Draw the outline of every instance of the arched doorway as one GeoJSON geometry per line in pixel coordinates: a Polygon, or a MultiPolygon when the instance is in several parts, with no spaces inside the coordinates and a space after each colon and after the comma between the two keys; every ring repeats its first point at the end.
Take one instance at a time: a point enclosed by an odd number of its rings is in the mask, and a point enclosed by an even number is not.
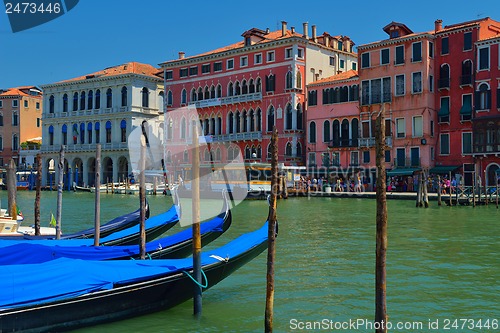
{"type": "Polygon", "coordinates": [[[126,157],[122,156],[118,159],[118,181],[120,182],[124,182],[127,180],[128,176],[128,161],[126,157]]]}
{"type": "Polygon", "coordinates": [[[88,185],[91,186],[91,187],[96,185],[95,182],[96,163],[96,159],[93,157],[92,157],[88,159],[87,163],[88,181],[88,185]]]}
{"type": "Polygon", "coordinates": [[[73,182],[78,186],[82,186],[83,184],[83,161],[79,158],[75,158],[73,162],[73,182]]]}
{"type": "Polygon", "coordinates": [[[53,189],[55,190],[57,185],[55,172],[56,164],[54,159],[51,158],[46,161],[47,179],[46,177],[47,181],[46,183],[49,189],[53,189]]]}
{"type": "Polygon", "coordinates": [[[498,164],[493,164],[489,165],[486,169],[487,178],[486,181],[486,186],[491,186],[491,187],[495,186],[500,185],[500,168],[498,164]]]}
{"type": "Polygon", "coordinates": [[[103,168],[103,176],[102,183],[109,183],[114,182],[113,177],[113,162],[111,158],[109,157],[107,157],[103,159],[103,164],[102,162],[103,168]]]}

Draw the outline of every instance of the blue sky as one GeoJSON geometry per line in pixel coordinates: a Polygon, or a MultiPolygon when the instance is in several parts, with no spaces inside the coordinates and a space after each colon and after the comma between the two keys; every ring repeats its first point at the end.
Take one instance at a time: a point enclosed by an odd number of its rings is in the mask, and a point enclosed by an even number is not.
{"type": "Polygon", "coordinates": [[[260,1],[211,1],[129,0],[81,0],[75,8],[59,18],[29,30],[13,33],[3,7],[0,13],[0,88],[28,85],[41,85],[68,79],[131,61],[136,61],[157,66],[161,62],[177,58],[178,52],[183,50],[188,57],[239,41],[243,32],[253,27],[264,29],[279,30],[283,19],[288,22],[288,27],[294,26],[298,32],[302,32],[302,22],[309,22],[309,35],[311,26],[316,24],[318,35],[326,31],[332,35],[348,35],[357,46],[386,38],[382,28],[392,21],[404,23],[415,32],[433,30],[435,19],[443,19],[443,25],[458,23],[488,16],[500,22],[500,0],[494,0],[439,0],[423,0],[406,3],[400,7],[401,2],[364,0],[348,2],[328,1],[260,1]]]}

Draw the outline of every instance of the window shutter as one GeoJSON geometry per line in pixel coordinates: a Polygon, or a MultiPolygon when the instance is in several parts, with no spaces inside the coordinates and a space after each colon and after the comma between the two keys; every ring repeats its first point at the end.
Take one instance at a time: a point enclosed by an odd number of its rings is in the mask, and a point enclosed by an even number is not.
{"type": "Polygon", "coordinates": [[[497,108],[500,108],[500,88],[498,88],[497,91],[496,102],[497,100],[497,108]]]}

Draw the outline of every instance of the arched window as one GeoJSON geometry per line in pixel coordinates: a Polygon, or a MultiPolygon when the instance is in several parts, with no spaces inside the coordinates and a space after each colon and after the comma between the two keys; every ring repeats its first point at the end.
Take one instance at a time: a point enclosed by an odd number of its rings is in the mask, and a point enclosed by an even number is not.
{"type": "Polygon", "coordinates": [[[234,116],[232,112],[229,112],[228,117],[228,124],[227,133],[229,134],[233,134],[234,124],[234,116]]]}
{"type": "Polygon", "coordinates": [[[92,124],[90,121],[87,125],[88,141],[89,144],[92,144],[92,124]]]}
{"type": "Polygon", "coordinates": [[[193,102],[197,101],[197,93],[195,88],[192,88],[191,93],[191,102],[193,102]]]}
{"type": "Polygon", "coordinates": [[[292,108],[291,104],[287,104],[286,109],[286,128],[287,130],[291,130],[293,126],[293,115],[292,108]]]}
{"type": "Polygon", "coordinates": [[[215,87],[213,84],[210,88],[210,97],[211,99],[216,98],[216,94],[215,87]]]}
{"type": "Polygon", "coordinates": [[[204,91],[204,99],[210,99],[210,91],[208,87],[209,86],[205,86],[204,91]]]}
{"type": "Polygon", "coordinates": [[[73,124],[72,127],[73,140],[73,144],[77,144],[78,140],[78,136],[79,132],[78,130],[78,126],[77,124],[73,124]]]}
{"type": "Polygon", "coordinates": [[[123,86],[121,90],[121,106],[123,107],[127,106],[128,95],[127,92],[127,87],[123,86]]]}
{"type": "Polygon", "coordinates": [[[93,109],[93,92],[91,89],[88,93],[88,97],[87,108],[89,110],[93,109]]]}
{"type": "Polygon", "coordinates": [[[292,146],[291,142],[287,142],[285,149],[285,155],[289,157],[293,156],[292,155],[292,146]]]}
{"type": "Polygon", "coordinates": [[[313,120],[309,125],[309,143],[316,143],[316,124],[313,120]]]}
{"type": "Polygon", "coordinates": [[[166,154],[166,162],[168,163],[172,163],[172,155],[171,151],[167,151],[166,154]]]}
{"type": "Polygon", "coordinates": [[[443,64],[440,69],[439,86],[439,88],[449,88],[450,86],[450,68],[448,64],[443,64]]]}
{"type": "Polygon", "coordinates": [[[149,92],[148,88],[144,87],[142,90],[142,107],[148,108],[149,106],[149,92]]]}
{"type": "Polygon", "coordinates": [[[97,91],[96,89],[95,98],[95,109],[100,109],[101,104],[101,100],[100,91],[99,88],[97,91]]]}
{"type": "Polygon", "coordinates": [[[100,123],[98,122],[96,122],[94,127],[95,131],[95,138],[96,144],[100,143],[100,123]]]}
{"type": "Polygon", "coordinates": [[[62,127],[62,143],[63,145],[67,145],[68,144],[67,135],[67,126],[65,123],[62,127]]]}
{"type": "Polygon", "coordinates": [[[180,137],[181,139],[185,139],[186,137],[186,119],[184,118],[181,119],[180,133],[180,137]]]}
{"type": "Polygon", "coordinates": [[[51,125],[48,130],[49,132],[49,145],[54,145],[54,127],[51,125]]]}
{"type": "Polygon", "coordinates": [[[251,157],[251,150],[249,146],[247,144],[245,147],[245,159],[250,159],[251,157]]]}
{"type": "Polygon", "coordinates": [[[108,88],[106,92],[106,108],[111,108],[112,106],[112,92],[111,88],[108,88]]]}
{"type": "Polygon", "coordinates": [[[186,149],[183,153],[183,160],[184,162],[188,162],[189,160],[189,155],[187,150],[186,149]]]}
{"type": "Polygon", "coordinates": [[[0,126],[4,126],[4,120],[3,113],[0,112],[0,126]]]}
{"type": "Polygon", "coordinates": [[[241,95],[241,93],[240,82],[238,81],[236,81],[235,86],[235,93],[236,97],[237,95],[241,95]]]}
{"type": "Polygon", "coordinates": [[[460,84],[463,85],[471,84],[472,82],[472,62],[469,58],[462,63],[462,73],[461,80],[460,84]]]}
{"type": "Polygon", "coordinates": [[[248,85],[248,91],[250,94],[255,93],[255,84],[253,79],[250,79],[248,85]]]}
{"type": "Polygon", "coordinates": [[[486,83],[482,83],[479,87],[477,93],[476,91],[477,96],[478,106],[478,110],[486,110],[490,109],[491,101],[491,91],[490,91],[488,86],[486,83]]]}
{"type": "Polygon", "coordinates": [[[261,86],[262,85],[261,83],[261,79],[259,78],[257,78],[255,86],[255,92],[261,92],[261,88],[262,90],[261,86]]]}
{"type": "Polygon", "coordinates": [[[267,159],[271,159],[272,155],[272,150],[270,142],[267,147],[267,159]]]}
{"type": "Polygon", "coordinates": [[[209,161],[211,160],[210,156],[211,158],[210,154],[211,155],[209,150],[206,148],[205,147],[204,154],[204,161],[209,161]]]}
{"type": "Polygon", "coordinates": [[[236,126],[236,133],[240,133],[241,131],[241,116],[239,111],[237,111],[236,114],[235,118],[236,126]]]}
{"type": "Polygon", "coordinates": [[[187,102],[187,93],[186,89],[183,89],[181,93],[181,104],[186,104],[187,102]]]}
{"type": "Polygon", "coordinates": [[[262,131],[262,112],[260,108],[258,108],[257,111],[257,118],[256,123],[257,127],[257,131],[262,131]]]}
{"type": "Polygon", "coordinates": [[[303,130],[303,114],[302,107],[300,103],[298,103],[296,108],[297,110],[297,129],[299,130],[303,130]]]}
{"type": "Polygon", "coordinates": [[[217,130],[216,134],[219,135],[223,134],[222,133],[222,117],[219,115],[217,118],[217,130]]]}
{"type": "Polygon", "coordinates": [[[300,71],[297,71],[296,74],[296,88],[298,89],[302,89],[302,82],[301,75],[300,71]]]}
{"type": "Polygon", "coordinates": [[[271,105],[268,109],[267,114],[267,131],[269,132],[273,131],[274,125],[274,121],[275,113],[274,106],[271,105]]]}
{"type": "Polygon", "coordinates": [[[127,141],[127,133],[126,126],[127,128],[126,120],[122,119],[120,123],[121,135],[121,142],[124,143],[127,141]]]}
{"type": "Polygon", "coordinates": [[[260,143],[257,147],[256,154],[257,154],[257,158],[259,158],[259,160],[262,156],[262,149],[260,143]]]}
{"type": "Polygon", "coordinates": [[[296,156],[299,157],[302,155],[302,147],[300,142],[297,142],[296,147],[296,156]]]}
{"type": "Polygon", "coordinates": [[[293,78],[292,73],[290,70],[288,73],[287,71],[286,78],[286,89],[292,89],[293,87],[293,78]]]}
{"type": "Polygon", "coordinates": [[[222,97],[222,87],[219,83],[217,86],[216,93],[216,98],[218,98],[222,97]]]}
{"type": "Polygon", "coordinates": [[[330,133],[330,124],[329,120],[325,120],[323,125],[323,142],[330,142],[331,138],[330,133]]]}
{"type": "Polygon", "coordinates": [[[247,82],[248,81],[244,80],[242,82],[242,94],[248,94],[248,87],[247,82]]]}
{"type": "Polygon", "coordinates": [[[202,88],[200,86],[198,89],[197,96],[198,94],[197,99],[197,100],[201,101],[201,99],[202,101],[204,96],[202,88]]]}
{"type": "Polygon", "coordinates": [[[204,132],[202,133],[206,136],[209,135],[210,127],[210,119],[208,118],[207,117],[204,121],[204,132]]]}
{"type": "Polygon", "coordinates": [[[242,132],[247,132],[248,130],[248,117],[247,112],[245,109],[242,114],[243,121],[242,132]]]}
{"type": "Polygon", "coordinates": [[[84,90],[82,93],[81,91],[80,100],[80,110],[85,110],[86,100],[86,96],[84,90]]]}
{"type": "Polygon", "coordinates": [[[52,94],[49,99],[49,113],[54,113],[55,106],[54,103],[54,97],[52,94]]]}
{"type": "Polygon", "coordinates": [[[80,143],[83,144],[85,143],[85,125],[86,124],[82,123],[80,125],[80,133],[79,131],[80,139],[80,143]]]}
{"type": "Polygon", "coordinates": [[[112,134],[111,129],[112,131],[112,125],[110,121],[107,121],[105,126],[106,128],[106,143],[111,143],[112,139],[112,134]]]}
{"type": "Polygon", "coordinates": [[[65,94],[63,96],[63,112],[68,112],[68,96],[69,95],[65,94]]]}
{"type": "Polygon", "coordinates": [[[233,84],[231,81],[228,85],[227,94],[229,96],[233,96],[234,92],[233,84]]]}
{"type": "Polygon", "coordinates": [[[78,94],[76,91],[73,96],[73,106],[72,110],[75,111],[79,110],[78,109],[78,94]]]}
{"type": "Polygon", "coordinates": [[[12,150],[14,151],[18,151],[19,149],[19,141],[18,136],[17,134],[13,134],[12,137],[12,150]]]}
{"type": "Polygon", "coordinates": [[[173,95],[172,91],[169,90],[167,94],[167,106],[172,106],[173,104],[173,95]]]}
{"type": "Polygon", "coordinates": [[[250,132],[254,132],[255,130],[255,116],[254,111],[252,108],[249,113],[250,132]]]}

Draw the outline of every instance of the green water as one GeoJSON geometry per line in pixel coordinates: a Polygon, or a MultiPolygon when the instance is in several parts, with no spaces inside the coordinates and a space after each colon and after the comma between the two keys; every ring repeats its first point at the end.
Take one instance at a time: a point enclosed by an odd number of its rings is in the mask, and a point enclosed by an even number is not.
{"type": "MultiPolygon", "coordinates": [[[[415,324],[415,329],[389,330],[395,332],[500,332],[498,328],[467,329],[459,319],[472,319],[477,327],[478,320],[500,320],[500,262],[499,258],[500,210],[493,205],[473,207],[438,207],[436,202],[431,202],[430,208],[415,208],[415,202],[411,201],[388,201],[389,225],[387,264],[387,310],[391,323],[415,324]],[[438,322],[438,329],[429,329],[429,321],[438,322]],[[445,325],[451,319],[447,331],[445,325]]],[[[277,241],[276,281],[274,311],[274,332],[307,332],[313,329],[298,329],[308,322],[330,320],[337,323],[360,319],[372,320],[374,315],[375,217],[375,200],[343,198],[292,198],[278,202],[279,235],[277,241]]],[[[175,308],[149,315],[109,324],[82,329],[77,332],[263,332],[266,274],[266,254],[264,253],[203,295],[203,317],[198,321],[192,317],[192,301],[187,302],[175,308]]],[[[63,193],[63,231],[72,232],[93,225],[93,193],[63,193]]],[[[220,245],[244,232],[260,227],[267,216],[267,203],[263,201],[245,201],[234,209],[233,226],[210,247],[220,245]]],[[[138,208],[138,196],[102,195],[102,222],[138,208]]],[[[47,226],[51,212],[56,213],[56,192],[42,192],[42,224],[47,226]]],[[[18,201],[29,223],[35,193],[18,192],[18,201]]],[[[149,200],[153,215],[171,204],[168,198],[150,196],[149,200]]],[[[341,332],[375,332],[362,326],[354,330],[350,327],[341,332]]],[[[6,207],[6,192],[2,192],[2,204],[6,207]]],[[[177,226],[171,232],[181,229],[177,226]]]]}

